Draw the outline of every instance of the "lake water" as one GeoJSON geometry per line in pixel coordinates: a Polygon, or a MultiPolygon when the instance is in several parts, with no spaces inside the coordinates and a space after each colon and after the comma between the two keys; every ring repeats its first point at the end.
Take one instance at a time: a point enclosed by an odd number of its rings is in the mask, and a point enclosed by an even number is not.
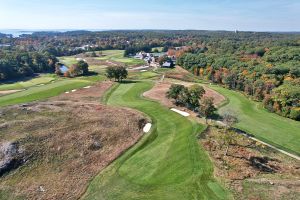
{"type": "Polygon", "coordinates": [[[63,74],[64,73],[68,71],[68,67],[67,67],[64,65],[63,64],[60,68],[60,70],[63,74]]]}

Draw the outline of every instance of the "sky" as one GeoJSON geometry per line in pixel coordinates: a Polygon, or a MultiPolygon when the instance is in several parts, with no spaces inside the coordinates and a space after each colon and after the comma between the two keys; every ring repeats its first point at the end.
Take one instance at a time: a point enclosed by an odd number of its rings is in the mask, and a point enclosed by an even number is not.
{"type": "Polygon", "coordinates": [[[142,0],[0,0],[0,29],[108,29],[172,29],[181,30],[188,29],[211,30],[230,30],[253,31],[300,31],[300,0],[148,0],[150,1],[142,0]]]}

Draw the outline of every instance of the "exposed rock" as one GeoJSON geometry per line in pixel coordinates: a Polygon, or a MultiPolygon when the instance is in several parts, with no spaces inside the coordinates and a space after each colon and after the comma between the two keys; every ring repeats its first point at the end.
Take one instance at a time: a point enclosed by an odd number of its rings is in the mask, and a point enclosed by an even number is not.
{"type": "Polygon", "coordinates": [[[270,173],[275,171],[276,170],[272,168],[272,167],[268,165],[268,163],[270,159],[266,157],[250,157],[249,162],[250,160],[250,165],[260,170],[261,171],[265,172],[269,172],[270,173]]]}
{"type": "Polygon", "coordinates": [[[45,190],[43,186],[39,186],[39,192],[45,192],[45,190]]]}
{"type": "Polygon", "coordinates": [[[11,171],[12,170],[17,168],[24,163],[24,161],[23,157],[24,157],[23,153],[24,151],[19,147],[19,143],[15,142],[4,142],[0,144],[0,176],[1,176],[6,173],[11,171]]]}
{"type": "Polygon", "coordinates": [[[96,141],[95,141],[89,146],[89,150],[96,151],[102,148],[102,146],[100,142],[96,141]]]}

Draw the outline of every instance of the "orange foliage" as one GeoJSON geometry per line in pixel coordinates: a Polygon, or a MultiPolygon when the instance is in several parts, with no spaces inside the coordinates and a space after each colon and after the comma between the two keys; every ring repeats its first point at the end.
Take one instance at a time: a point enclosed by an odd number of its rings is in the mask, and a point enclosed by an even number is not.
{"type": "Polygon", "coordinates": [[[203,76],[204,74],[204,69],[202,68],[200,68],[200,76],[203,76]]]}
{"type": "Polygon", "coordinates": [[[248,70],[243,70],[242,74],[245,76],[248,75],[248,70]]]}

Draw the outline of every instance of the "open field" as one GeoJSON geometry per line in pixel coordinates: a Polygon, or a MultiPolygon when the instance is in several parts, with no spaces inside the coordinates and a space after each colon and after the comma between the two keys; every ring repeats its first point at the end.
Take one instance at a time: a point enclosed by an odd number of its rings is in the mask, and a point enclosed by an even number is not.
{"type": "Polygon", "coordinates": [[[90,85],[94,83],[96,83],[94,82],[100,78],[94,77],[88,77],[86,78],[64,79],[59,80],[55,82],[38,87],[31,87],[26,90],[11,94],[3,96],[0,97],[0,107],[3,106],[12,105],[22,103],[30,102],[38,100],[42,100],[46,99],[50,97],[56,96],[64,92],[90,85]]]}
{"type": "Polygon", "coordinates": [[[155,47],[150,50],[153,51],[156,49],[160,52],[164,51],[163,50],[163,47],[155,47]]]}
{"type": "Polygon", "coordinates": [[[162,106],[157,102],[152,101],[142,98],[141,94],[150,89],[153,85],[149,82],[139,82],[133,83],[122,84],[118,87],[115,87],[108,97],[108,104],[118,106],[124,106],[133,108],[141,111],[150,116],[154,124],[152,132],[144,137],[139,143],[127,152],[101,173],[92,181],[83,199],[189,199],[228,199],[228,193],[213,179],[213,166],[204,150],[197,143],[196,136],[203,131],[205,127],[179,115],[162,106]]]}
{"type": "MultiPolygon", "coordinates": [[[[20,81],[10,84],[4,84],[0,85],[0,89],[2,92],[0,95],[0,106],[15,105],[13,104],[24,103],[39,100],[43,100],[60,94],[67,91],[83,87],[105,79],[104,74],[106,66],[109,66],[111,61],[119,62],[124,64],[135,65],[139,63],[143,63],[143,61],[135,59],[129,58],[124,58],[122,50],[110,50],[106,51],[102,51],[103,57],[91,58],[86,58],[91,62],[90,70],[93,72],[97,72],[101,74],[87,77],[79,77],[71,79],[63,78],[59,78],[55,75],[45,74],[33,78],[26,81],[20,81]],[[97,59],[101,60],[100,63],[93,61],[97,59]],[[15,91],[23,89],[27,89],[23,91],[15,91]],[[14,91],[8,91],[10,90],[16,90],[14,91]]],[[[69,56],[67,57],[61,57],[59,58],[62,63],[69,65],[77,63],[76,56],[69,56]]],[[[144,78],[149,78],[154,77],[158,74],[151,72],[144,72],[140,74],[133,74],[128,76],[132,76],[144,78]]]]}
{"type": "Polygon", "coordinates": [[[219,92],[227,98],[229,102],[224,106],[219,109],[220,114],[228,113],[232,113],[238,117],[239,121],[235,126],[240,129],[252,134],[259,139],[287,151],[300,155],[300,122],[295,121],[269,112],[263,108],[260,103],[257,103],[249,99],[240,93],[220,87],[220,86],[213,85],[209,87],[219,92]]]}
{"type": "Polygon", "coordinates": [[[72,65],[77,63],[79,61],[77,61],[75,56],[63,56],[65,57],[60,57],[58,58],[60,62],[69,67],[72,65]]]}
{"type": "Polygon", "coordinates": [[[1,129],[0,138],[0,157],[2,162],[3,154],[2,146],[9,143],[17,144],[18,149],[22,149],[14,159],[26,160],[26,163],[20,162],[6,174],[0,178],[0,200],[17,199],[49,199],[78,199],[84,191],[90,181],[97,173],[108,165],[124,151],[137,142],[142,135],[143,126],[147,120],[142,114],[127,108],[114,108],[109,106],[101,105],[99,101],[103,94],[113,84],[110,82],[103,82],[88,88],[78,90],[75,92],[54,97],[47,101],[27,104],[26,106],[17,105],[3,108],[0,109],[0,125],[1,129]]]}
{"type": "Polygon", "coordinates": [[[72,66],[70,65],[75,64],[78,62],[75,58],[80,58],[85,59],[87,63],[91,66],[91,70],[93,71],[97,71],[102,67],[106,65],[117,64],[130,66],[143,65],[145,62],[143,60],[131,58],[124,57],[124,50],[104,50],[106,51],[101,51],[95,52],[100,56],[96,57],[87,57],[83,54],[81,54],[74,56],[69,56],[61,57],[59,58],[60,62],[66,65],[67,66],[72,66]]]}
{"type": "Polygon", "coordinates": [[[31,79],[23,81],[19,81],[14,83],[8,83],[0,84],[0,91],[9,90],[19,90],[28,88],[34,86],[42,84],[45,84],[50,83],[50,82],[55,80],[56,78],[56,76],[55,75],[47,74],[43,74],[36,77],[34,77],[31,79]]]}
{"type": "Polygon", "coordinates": [[[105,60],[112,61],[120,63],[122,63],[129,66],[138,65],[143,65],[145,63],[144,61],[139,59],[129,58],[124,57],[124,50],[108,50],[106,51],[102,51],[103,56],[96,58],[94,59],[101,60],[105,60]]]}

